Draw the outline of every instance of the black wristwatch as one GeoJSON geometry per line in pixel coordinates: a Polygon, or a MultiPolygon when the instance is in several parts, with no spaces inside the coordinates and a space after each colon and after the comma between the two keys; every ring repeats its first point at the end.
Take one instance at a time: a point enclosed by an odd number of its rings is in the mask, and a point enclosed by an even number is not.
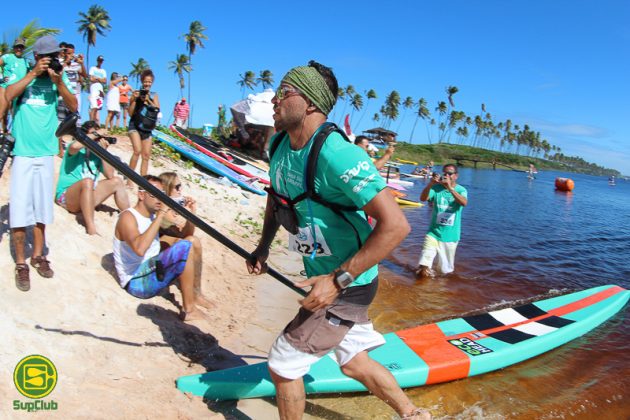
{"type": "Polygon", "coordinates": [[[340,289],[346,289],[350,284],[354,282],[354,278],[351,274],[347,272],[342,270],[339,270],[334,273],[334,279],[337,285],[340,289]]]}

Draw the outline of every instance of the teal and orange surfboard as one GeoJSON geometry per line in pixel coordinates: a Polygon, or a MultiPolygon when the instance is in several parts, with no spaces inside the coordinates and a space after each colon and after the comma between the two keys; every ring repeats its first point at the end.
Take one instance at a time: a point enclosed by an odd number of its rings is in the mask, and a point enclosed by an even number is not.
{"type": "MultiPolygon", "coordinates": [[[[370,352],[370,356],[391,371],[401,387],[405,388],[450,381],[480,374],[503,368],[549,351],[587,333],[607,320],[623,308],[630,297],[630,291],[614,285],[607,285],[523,305],[416,327],[385,335],[386,344],[370,352]]],[[[275,389],[269,375],[266,363],[250,365],[196,375],[181,377],[177,380],[177,386],[181,391],[215,400],[226,400],[275,396],[275,389]]],[[[365,391],[365,387],[360,383],[344,375],[332,357],[326,356],[315,364],[304,378],[306,393],[335,393],[365,391]]]]}

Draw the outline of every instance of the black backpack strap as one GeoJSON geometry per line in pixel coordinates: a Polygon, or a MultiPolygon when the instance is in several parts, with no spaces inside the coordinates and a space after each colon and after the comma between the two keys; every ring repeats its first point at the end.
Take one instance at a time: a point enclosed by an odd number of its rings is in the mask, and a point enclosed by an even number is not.
{"type": "Polygon", "coordinates": [[[354,206],[346,206],[325,201],[317,192],[315,189],[315,176],[320,152],[326,139],[334,132],[340,133],[346,141],[351,142],[342,130],[339,129],[335,123],[327,123],[320,131],[314,140],[314,142],[309,155],[306,174],[306,196],[303,198],[309,198],[337,212],[344,211],[356,211],[360,209],[354,206]]]}
{"type": "Polygon", "coordinates": [[[281,143],[287,136],[287,135],[286,131],[281,131],[278,135],[275,140],[271,145],[269,151],[269,160],[271,161],[275,152],[281,143]]]}

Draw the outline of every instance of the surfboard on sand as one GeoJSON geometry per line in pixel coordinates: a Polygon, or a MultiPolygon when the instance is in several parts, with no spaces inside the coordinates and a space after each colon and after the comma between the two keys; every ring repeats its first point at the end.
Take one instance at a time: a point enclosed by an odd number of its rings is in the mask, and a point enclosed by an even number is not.
{"type": "MultiPolygon", "coordinates": [[[[386,334],[386,344],[370,352],[370,356],[391,371],[401,387],[406,388],[455,380],[494,371],[534,357],[562,345],[587,333],[607,320],[624,307],[630,296],[630,291],[614,285],[607,285],[482,314],[447,320],[386,334]]],[[[182,391],[213,400],[226,400],[275,396],[275,389],[269,375],[266,362],[235,368],[182,377],[177,380],[177,387],[182,391]]],[[[330,353],[312,366],[310,371],[304,378],[306,393],[335,393],[365,391],[365,386],[343,374],[330,353]]]]}
{"type": "Polygon", "coordinates": [[[237,173],[231,169],[199,151],[192,146],[174,138],[158,130],[153,130],[153,137],[172,148],[194,162],[217,175],[225,177],[236,184],[245,189],[260,195],[266,195],[265,191],[254,183],[258,178],[249,178],[237,173]]]}

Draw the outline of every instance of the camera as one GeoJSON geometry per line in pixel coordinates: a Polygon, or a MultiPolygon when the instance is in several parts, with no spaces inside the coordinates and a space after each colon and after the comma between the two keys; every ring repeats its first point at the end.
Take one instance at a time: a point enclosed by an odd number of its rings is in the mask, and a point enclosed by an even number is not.
{"type": "Polygon", "coordinates": [[[54,53],[50,54],[45,54],[41,56],[50,58],[50,61],[48,67],[56,73],[60,75],[63,69],[63,66],[59,60],[58,53],[54,53]]]}
{"type": "Polygon", "coordinates": [[[139,92],[139,96],[141,99],[145,99],[149,92],[148,90],[144,89],[140,89],[139,92]]]}
{"type": "Polygon", "coordinates": [[[116,144],[117,143],[117,139],[115,137],[105,136],[100,136],[99,134],[99,138],[105,139],[110,145],[116,144]]]}
{"type": "Polygon", "coordinates": [[[0,148],[0,175],[1,177],[5,165],[12,151],[15,144],[15,139],[10,135],[5,133],[5,134],[0,135],[0,142],[1,140],[0,148]]]}

